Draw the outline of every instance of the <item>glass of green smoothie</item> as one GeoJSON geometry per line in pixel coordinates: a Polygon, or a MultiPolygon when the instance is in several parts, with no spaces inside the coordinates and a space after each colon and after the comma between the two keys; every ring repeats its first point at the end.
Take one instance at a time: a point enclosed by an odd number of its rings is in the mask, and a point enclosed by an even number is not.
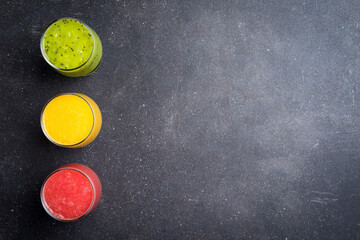
{"type": "Polygon", "coordinates": [[[99,66],[102,55],[102,45],[100,39],[94,30],[81,21],[73,18],[65,17],[67,18],[62,18],[50,24],[45,31],[40,42],[40,48],[43,56],[47,63],[60,73],[69,77],[80,77],[88,75],[94,72],[99,66]]]}

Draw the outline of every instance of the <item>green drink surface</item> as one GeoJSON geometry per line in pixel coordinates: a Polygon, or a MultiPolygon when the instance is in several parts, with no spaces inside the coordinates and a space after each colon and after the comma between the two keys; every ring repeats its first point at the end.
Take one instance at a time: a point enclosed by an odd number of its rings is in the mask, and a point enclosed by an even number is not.
{"type": "Polygon", "coordinates": [[[65,19],[60,19],[50,25],[44,33],[42,42],[43,52],[47,59],[55,66],[62,69],[74,69],[81,66],[88,60],[91,55],[93,48],[93,39],[91,33],[85,25],[78,21],[74,19],[67,18],[65,19]]]}

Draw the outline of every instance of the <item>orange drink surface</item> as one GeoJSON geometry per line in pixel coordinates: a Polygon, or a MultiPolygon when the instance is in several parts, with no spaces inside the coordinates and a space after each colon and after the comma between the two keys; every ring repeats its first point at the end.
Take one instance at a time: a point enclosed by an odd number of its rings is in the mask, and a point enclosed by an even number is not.
{"type": "Polygon", "coordinates": [[[81,147],[85,146],[94,140],[100,131],[102,120],[100,109],[94,101],[86,95],[78,93],[65,93],[53,97],[45,106],[41,115],[41,126],[45,135],[50,141],[59,146],[73,148],[81,147]]]}

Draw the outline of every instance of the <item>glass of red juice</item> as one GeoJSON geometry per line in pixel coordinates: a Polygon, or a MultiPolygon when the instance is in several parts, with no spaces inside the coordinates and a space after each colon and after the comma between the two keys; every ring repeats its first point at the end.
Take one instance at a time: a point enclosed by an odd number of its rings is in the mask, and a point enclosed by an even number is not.
{"type": "Polygon", "coordinates": [[[55,219],[64,222],[68,222],[77,221],[88,214],[97,207],[101,197],[102,189],[100,180],[96,173],[90,168],[84,165],[74,163],[72,164],[68,164],[61,167],[52,172],[45,180],[42,186],[40,195],[42,204],[46,212],[55,219]]]}

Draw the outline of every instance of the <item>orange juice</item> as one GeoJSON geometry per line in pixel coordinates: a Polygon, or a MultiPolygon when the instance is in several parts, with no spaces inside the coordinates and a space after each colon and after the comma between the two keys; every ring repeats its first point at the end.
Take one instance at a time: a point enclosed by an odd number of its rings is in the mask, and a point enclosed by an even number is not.
{"type": "Polygon", "coordinates": [[[100,131],[102,120],[100,109],[92,99],[85,95],[78,93],[64,93],[66,94],[61,94],[54,97],[45,105],[41,115],[41,126],[45,135],[50,141],[59,146],[71,148],[76,148],[85,146],[94,140],[100,131]]]}

